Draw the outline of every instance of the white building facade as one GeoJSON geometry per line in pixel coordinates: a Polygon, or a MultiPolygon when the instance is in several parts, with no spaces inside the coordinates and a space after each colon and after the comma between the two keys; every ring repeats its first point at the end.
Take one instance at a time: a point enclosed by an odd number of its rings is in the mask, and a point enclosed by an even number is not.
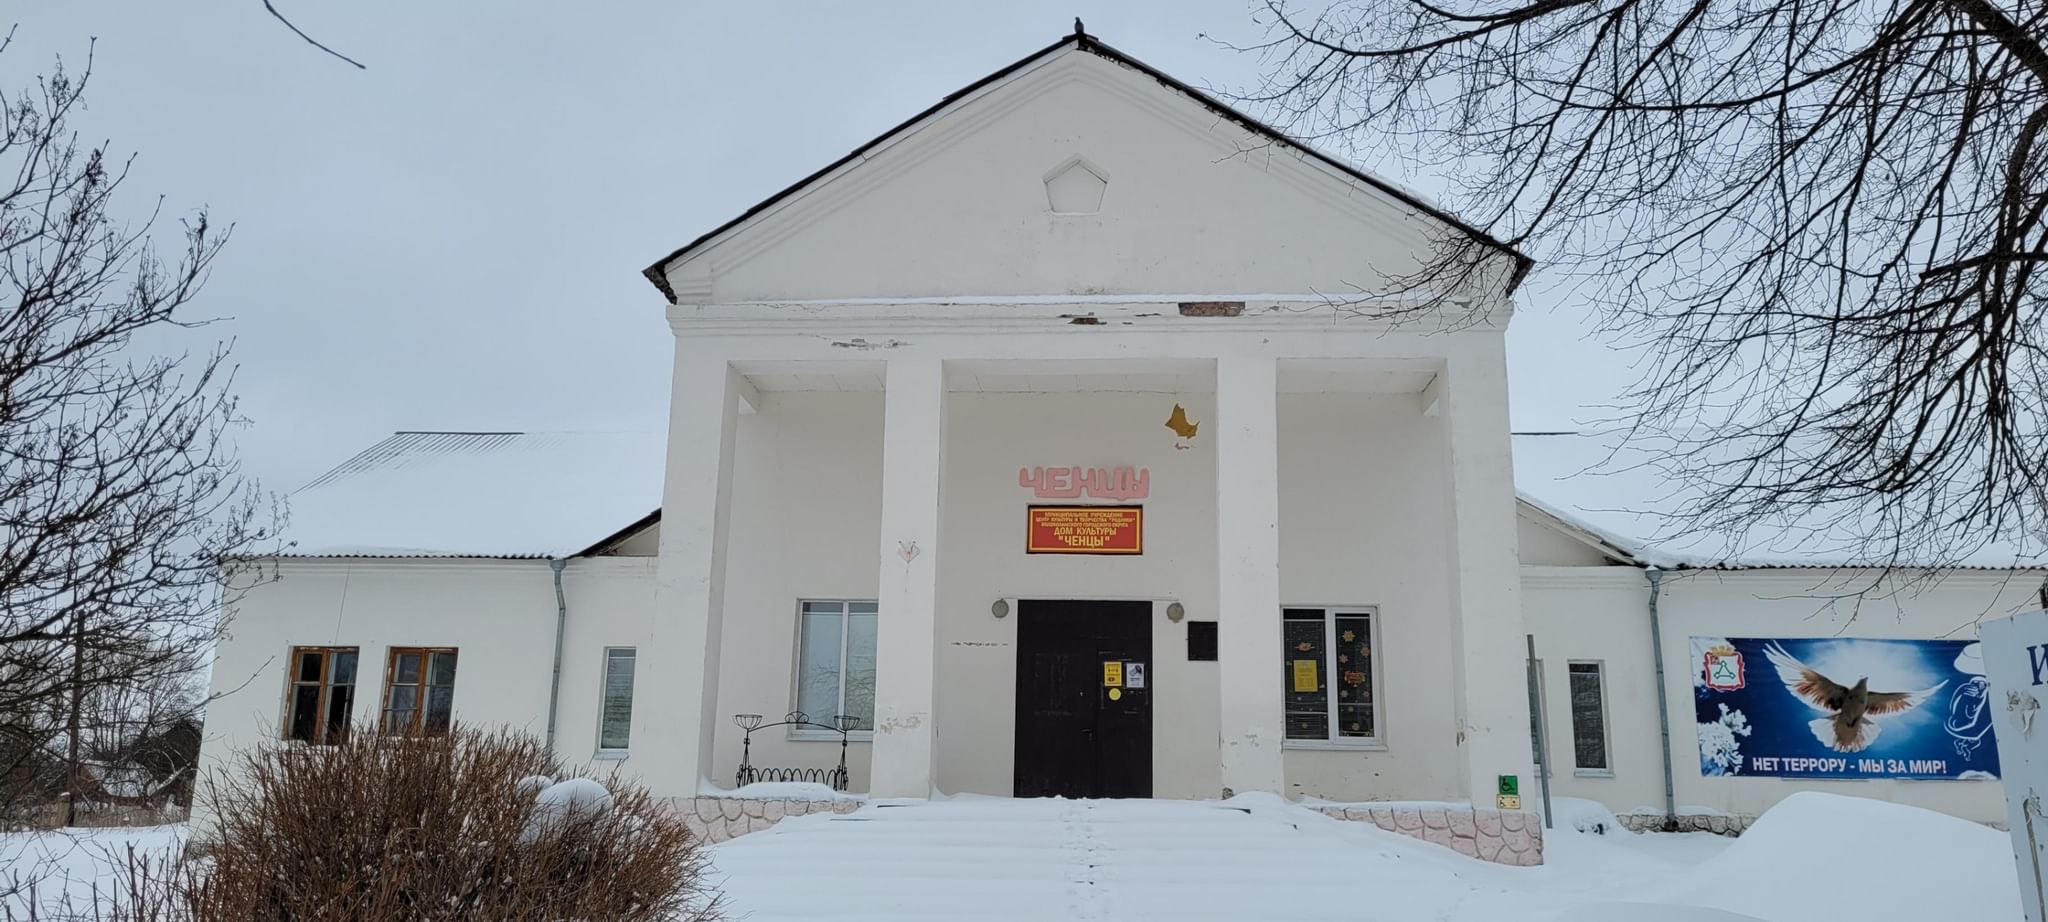
{"type": "MultiPolygon", "coordinates": [[[[1539,497],[1555,477],[1516,471],[1503,336],[1525,260],[1395,189],[1302,148],[1081,34],[993,74],[650,268],[676,342],[667,440],[401,433],[297,497],[300,542],[268,581],[237,595],[217,665],[206,760],[279,737],[313,743],[346,721],[429,730],[447,720],[532,729],[572,762],[603,762],[681,800],[738,786],[740,765],[826,772],[846,753],[849,790],[892,799],[946,793],[1213,798],[1257,790],[1336,803],[1416,801],[1445,844],[1498,861],[1535,860],[1522,828],[1537,796],[1526,661],[1534,633],[1552,739],[1600,736],[1595,768],[1551,760],[1554,791],[1634,813],[1756,813],[1803,782],[1702,776],[1693,751],[1688,636],[1858,631],[1917,638],[2031,604],[2039,579],[2009,569],[1976,571],[1888,597],[1890,609],[1815,623],[1795,590],[1857,575],[1840,569],[1650,569],[1651,554],[1539,497]],[[1477,241],[1474,270],[1422,301],[1396,292],[1447,241],[1477,241]],[[795,710],[812,725],[758,730],[795,710]],[[1663,627],[1652,644],[1652,574],[1663,627]]],[[[1833,781],[1988,822],[2001,814],[1996,784],[1833,781]]]]}

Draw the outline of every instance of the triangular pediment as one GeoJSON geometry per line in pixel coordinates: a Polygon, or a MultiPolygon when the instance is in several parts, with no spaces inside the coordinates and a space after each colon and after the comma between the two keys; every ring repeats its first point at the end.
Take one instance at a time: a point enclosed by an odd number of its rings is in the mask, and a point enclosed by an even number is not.
{"type": "Polygon", "coordinates": [[[1185,293],[1239,294],[1320,292],[1343,298],[1390,293],[1440,246],[1477,240],[1497,267],[1488,273],[1499,295],[1521,277],[1526,259],[1401,190],[1305,147],[1087,36],[1077,35],[999,71],[650,267],[647,275],[676,301],[726,304],[820,300],[1185,293]]]}

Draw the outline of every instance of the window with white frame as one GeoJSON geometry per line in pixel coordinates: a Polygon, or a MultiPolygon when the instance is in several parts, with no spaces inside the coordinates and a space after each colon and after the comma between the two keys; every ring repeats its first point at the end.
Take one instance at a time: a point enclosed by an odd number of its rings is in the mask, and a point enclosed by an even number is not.
{"type": "Polygon", "coordinates": [[[614,647],[605,649],[598,749],[605,752],[621,753],[629,749],[636,654],[635,647],[614,647]]]}
{"type": "Polygon", "coordinates": [[[1575,766],[1581,771],[1610,772],[1602,666],[1599,662],[1570,662],[1568,672],[1575,766]]]}
{"type": "MultiPolygon", "coordinates": [[[[842,714],[856,717],[855,735],[864,737],[873,730],[877,605],[875,601],[835,600],[808,600],[801,602],[795,704],[814,723],[832,726],[834,717],[842,714]]],[[[791,736],[839,737],[816,728],[794,727],[791,736]]]]}
{"type": "Polygon", "coordinates": [[[1285,735],[1288,740],[1367,743],[1378,739],[1374,629],[1374,608],[1296,608],[1283,609],[1283,681],[1285,709],[1285,735]]]}

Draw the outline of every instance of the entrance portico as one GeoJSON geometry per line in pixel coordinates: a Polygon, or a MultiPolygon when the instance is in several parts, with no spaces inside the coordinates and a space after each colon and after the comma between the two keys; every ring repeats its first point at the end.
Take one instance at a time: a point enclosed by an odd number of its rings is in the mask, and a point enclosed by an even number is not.
{"type": "MultiPolygon", "coordinates": [[[[1033,709],[1017,698],[1025,601],[1134,602],[1150,611],[1145,703],[1153,796],[1208,797],[1256,790],[1344,799],[1459,799],[1494,807],[1495,776],[1529,774],[1503,337],[1522,257],[1392,187],[1304,148],[1079,33],[978,83],[648,269],[667,297],[677,347],[653,649],[674,651],[681,668],[645,672],[654,707],[635,713],[636,735],[658,765],[690,766],[696,775],[650,779],[683,795],[726,776],[739,744],[730,716],[823,708],[866,717],[848,760],[856,789],[896,798],[946,791],[1013,794],[1033,709]],[[1034,554],[1025,539],[1035,497],[1015,472],[1038,468],[1145,472],[1145,496],[1123,500],[1143,547],[1101,554],[1034,554]],[[1462,253],[1469,269],[1425,278],[1430,254],[1462,253]],[[1190,644],[1213,629],[1213,660],[1190,644]]],[[[802,734],[751,743],[758,761],[818,762],[802,734]]],[[[1129,712],[1118,669],[1105,659],[1091,728],[1101,733],[1108,703],[1129,712]]]]}
{"type": "Polygon", "coordinates": [[[710,644],[701,669],[649,675],[677,707],[649,711],[643,739],[677,749],[657,764],[691,765],[707,781],[730,773],[719,742],[734,712],[779,712],[785,699],[737,700],[733,669],[752,674],[789,661],[788,649],[724,642],[740,619],[780,619],[809,589],[754,585],[803,564],[799,550],[770,535],[774,566],[727,565],[735,484],[768,463],[780,472],[761,486],[786,493],[835,469],[862,469],[840,491],[879,495],[866,545],[878,612],[867,790],[877,796],[924,796],[936,789],[1007,793],[1013,766],[1016,620],[989,614],[995,601],[1089,598],[1144,600],[1155,607],[1154,758],[1162,797],[1261,790],[1349,796],[1474,798],[1491,806],[1494,774],[1527,774],[1509,462],[1497,328],[1412,332],[1305,306],[1232,318],[1182,318],[1177,304],[1018,304],[966,334],[922,304],[859,305],[861,335],[811,313],[733,325],[719,315],[762,313],[752,306],[675,308],[678,368],[666,510],[706,510],[694,522],[672,512],[665,518],[655,646],[710,644]],[[1286,740],[1281,609],[1309,603],[1377,606],[1388,657],[1376,662],[1381,725],[1369,742],[1286,740]],[[1026,555],[1024,529],[1032,492],[1015,485],[1019,467],[1061,464],[1147,469],[1144,554],[1047,558],[1026,555]],[[803,429],[832,418],[831,458],[751,457],[736,435],[755,421],[803,429]],[[1188,621],[1216,621],[1217,663],[1187,661],[1184,624],[1163,616],[1177,602],[1188,621]],[[1183,404],[1198,433],[1184,440],[1163,425],[1172,406],[1183,404]],[[1420,787],[1369,785],[1366,775],[1441,779],[1420,787]],[[1087,315],[1129,318],[1136,331],[1070,321],[1087,315]],[[761,334],[786,322],[803,333],[761,334]]]}

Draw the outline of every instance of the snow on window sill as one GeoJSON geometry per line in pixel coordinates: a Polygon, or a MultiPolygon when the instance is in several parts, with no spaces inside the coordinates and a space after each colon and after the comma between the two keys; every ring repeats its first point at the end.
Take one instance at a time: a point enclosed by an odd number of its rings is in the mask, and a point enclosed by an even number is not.
{"type": "Polygon", "coordinates": [[[627,759],[630,751],[623,749],[599,749],[593,757],[595,761],[615,761],[627,759]]]}
{"type": "Polygon", "coordinates": [[[1353,739],[1327,739],[1323,740],[1293,739],[1284,740],[1282,746],[1283,750],[1326,751],[1386,751],[1387,747],[1384,742],[1376,738],[1357,738],[1353,739]]]}
{"type": "Polygon", "coordinates": [[[1576,769],[1573,773],[1575,777],[1586,778],[1615,778],[1614,771],[1607,769],[1576,769]]]}

